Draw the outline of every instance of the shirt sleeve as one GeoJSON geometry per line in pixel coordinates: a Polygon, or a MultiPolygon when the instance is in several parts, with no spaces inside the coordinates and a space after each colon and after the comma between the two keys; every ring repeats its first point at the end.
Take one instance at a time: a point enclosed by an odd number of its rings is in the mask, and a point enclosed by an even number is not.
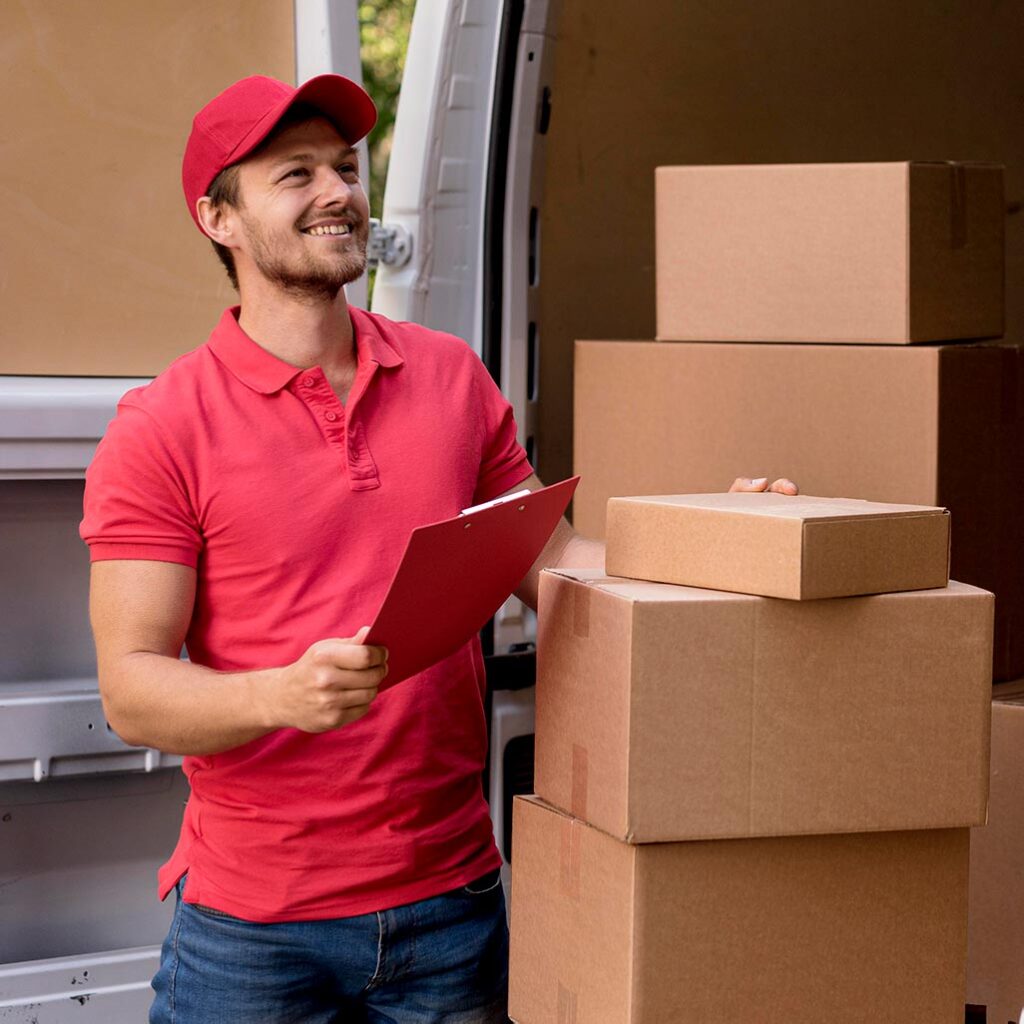
{"type": "Polygon", "coordinates": [[[189,493],[187,473],[172,445],[148,412],[123,399],[87,471],[81,537],[89,547],[91,560],[136,559],[172,562],[196,567],[202,543],[201,532],[189,493]]]}
{"type": "Polygon", "coordinates": [[[527,478],[533,471],[526,453],[517,440],[517,427],[512,407],[479,359],[473,355],[480,420],[483,431],[481,451],[481,464],[473,503],[480,503],[493,499],[527,478]]]}

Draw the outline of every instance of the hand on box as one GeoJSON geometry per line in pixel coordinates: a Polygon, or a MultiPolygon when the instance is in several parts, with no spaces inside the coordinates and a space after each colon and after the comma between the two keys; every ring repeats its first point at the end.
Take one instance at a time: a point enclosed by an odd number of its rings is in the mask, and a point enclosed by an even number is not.
{"type": "Polygon", "coordinates": [[[785,478],[777,479],[769,485],[767,478],[750,479],[746,478],[737,478],[731,486],[728,492],[772,492],[790,495],[795,495],[799,493],[799,488],[795,483],[785,478]]]}

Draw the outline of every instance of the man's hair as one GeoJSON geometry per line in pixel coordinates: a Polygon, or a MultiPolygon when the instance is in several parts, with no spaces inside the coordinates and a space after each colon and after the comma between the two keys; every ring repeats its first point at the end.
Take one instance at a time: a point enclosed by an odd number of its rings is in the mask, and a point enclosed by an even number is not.
{"type": "MultiPolygon", "coordinates": [[[[240,198],[239,163],[235,163],[221,170],[210,185],[206,193],[215,207],[228,206],[236,209],[241,206],[240,198]]],[[[286,112],[268,135],[252,153],[248,154],[247,159],[258,154],[283,131],[293,126],[307,122],[316,118],[327,117],[320,110],[306,103],[297,103],[286,112]]],[[[238,280],[233,255],[230,249],[211,239],[215,253],[224,267],[233,287],[238,291],[238,280]]]]}
{"type": "MultiPolygon", "coordinates": [[[[239,164],[234,164],[220,171],[207,190],[207,194],[215,207],[228,206],[237,209],[239,205],[239,164]]],[[[238,291],[237,273],[232,252],[229,248],[211,239],[215,253],[223,265],[234,289],[238,291]]]]}

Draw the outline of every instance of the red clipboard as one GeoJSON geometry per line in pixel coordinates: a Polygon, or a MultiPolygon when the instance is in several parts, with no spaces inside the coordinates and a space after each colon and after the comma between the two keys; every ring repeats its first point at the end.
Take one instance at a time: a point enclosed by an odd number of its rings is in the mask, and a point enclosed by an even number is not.
{"type": "Polygon", "coordinates": [[[453,653],[477,633],[506,600],[537,559],[565,511],[578,482],[578,476],[508,501],[413,530],[398,568],[364,643],[388,648],[388,673],[380,689],[385,690],[453,653]]]}

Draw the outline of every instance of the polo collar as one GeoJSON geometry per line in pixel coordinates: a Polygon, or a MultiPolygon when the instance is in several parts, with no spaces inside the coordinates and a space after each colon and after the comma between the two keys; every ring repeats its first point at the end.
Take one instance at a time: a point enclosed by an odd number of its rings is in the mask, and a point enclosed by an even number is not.
{"type": "Polygon", "coordinates": [[[379,319],[366,311],[357,307],[349,307],[350,318],[352,322],[356,341],[358,362],[372,361],[386,368],[401,366],[404,362],[403,358],[387,340],[379,319]]]}
{"type": "MultiPolygon", "coordinates": [[[[238,324],[239,305],[226,309],[207,342],[215,355],[241,382],[261,394],[273,394],[287,386],[303,369],[285,362],[264,349],[245,333],[238,324]]],[[[370,314],[355,308],[350,308],[350,317],[353,325],[359,366],[368,361],[387,367],[400,366],[404,360],[385,339],[370,314]]]]}

